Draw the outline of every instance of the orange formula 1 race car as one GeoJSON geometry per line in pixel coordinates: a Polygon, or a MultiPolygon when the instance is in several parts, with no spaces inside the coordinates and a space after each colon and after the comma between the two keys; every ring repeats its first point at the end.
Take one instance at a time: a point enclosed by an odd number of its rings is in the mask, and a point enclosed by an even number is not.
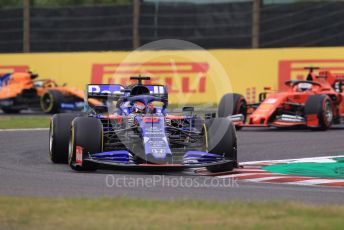
{"type": "Polygon", "coordinates": [[[223,111],[219,111],[219,116],[225,117],[230,116],[238,129],[247,126],[265,127],[268,126],[282,127],[305,126],[314,130],[326,130],[333,124],[340,124],[344,115],[343,87],[344,79],[344,75],[334,74],[328,71],[319,71],[319,74],[315,74],[314,70],[320,68],[314,67],[304,67],[309,70],[306,80],[291,80],[284,82],[288,89],[283,92],[264,92],[259,95],[259,99],[260,103],[254,104],[248,104],[243,96],[236,94],[227,94],[222,100],[219,107],[230,103],[231,106],[224,107],[223,111]]]}
{"type": "MultiPolygon", "coordinates": [[[[83,109],[84,103],[84,93],[82,90],[70,87],[62,86],[58,86],[54,81],[49,79],[35,80],[39,75],[28,72],[14,72],[16,73],[11,73],[0,76],[0,107],[4,113],[19,113],[20,111],[25,109],[42,110],[47,113],[56,113],[68,110],[79,110],[83,109]]],[[[89,102],[90,103],[96,105],[100,103],[96,99],[89,102]]]]}

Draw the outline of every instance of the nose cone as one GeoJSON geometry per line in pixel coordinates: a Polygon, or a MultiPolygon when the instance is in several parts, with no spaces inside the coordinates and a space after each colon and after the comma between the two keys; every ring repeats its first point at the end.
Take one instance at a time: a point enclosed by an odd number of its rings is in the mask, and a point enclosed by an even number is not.
{"type": "Polygon", "coordinates": [[[250,118],[250,124],[254,124],[257,125],[261,124],[265,124],[265,120],[266,120],[264,116],[256,115],[252,115],[250,118]]]}

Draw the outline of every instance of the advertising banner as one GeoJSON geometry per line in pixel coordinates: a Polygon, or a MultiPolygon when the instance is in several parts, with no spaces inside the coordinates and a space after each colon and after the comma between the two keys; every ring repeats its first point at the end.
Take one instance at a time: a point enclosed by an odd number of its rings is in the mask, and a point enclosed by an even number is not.
{"type": "Polygon", "coordinates": [[[304,79],[307,71],[302,68],[309,66],[318,66],[337,73],[344,73],[344,48],[307,48],[240,50],[189,50],[167,51],[105,52],[52,53],[12,54],[0,54],[0,74],[16,71],[24,71],[31,70],[39,74],[40,78],[52,78],[60,84],[66,83],[71,86],[83,88],[90,83],[101,84],[130,84],[129,77],[139,75],[151,77],[150,84],[160,84],[167,85],[170,95],[169,99],[171,104],[200,103],[216,103],[224,93],[233,92],[243,94],[249,102],[256,102],[259,93],[266,87],[278,90],[284,88],[284,82],[289,79],[304,79]]]}

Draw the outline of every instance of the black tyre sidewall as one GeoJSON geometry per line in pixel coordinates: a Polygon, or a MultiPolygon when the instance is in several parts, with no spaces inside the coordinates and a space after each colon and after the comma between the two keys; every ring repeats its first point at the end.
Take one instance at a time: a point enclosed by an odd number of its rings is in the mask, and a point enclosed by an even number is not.
{"type": "Polygon", "coordinates": [[[308,127],[314,130],[327,130],[332,125],[334,117],[332,118],[332,122],[328,122],[325,117],[325,107],[328,102],[332,104],[332,102],[330,98],[326,95],[319,94],[317,95],[313,95],[308,98],[305,105],[305,116],[312,114],[316,114],[318,116],[319,122],[319,126],[317,127],[308,127]]]}
{"type": "MultiPolygon", "coordinates": [[[[239,114],[243,114],[244,118],[244,122],[246,122],[247,112],[247,103],[245,99],[241,94],[231,93],[226,93],[221,99],[218,108],[218,117],[227,117],[231,115],[239,114]]],[[[237,131],[238,130],[242,128],[241,126],[236,126],[237,131]]]]}
{"type": "Polygon", "coordinates": [[[94,118],[90,117],[79,117],[74,119],[72,123],[70,143],[69,141],[70,148],[69,151],[73,151],[69,153],[69,164],[71,168],[77,171],[93,171],[97,169],[97,165],[87,162],[83,162],[82,166],[76,165],[75,160],[76,162],[76,146],[79,146],[83,148],[83,153],[85,157],[88,153],[92,154],[95,153],[102,152],[103,144],[103,129],[102,124],[99,119],[94,118]]]}
{"type": "Polygon", "coordinates": [[[63,95],[60,91],[54,90],[48,90],[41,96],[40,101],[40,103],[42,111],[46,113],[52,113],[50,114],[57,113],[60,111],[60,106],[64,96],[63,95]],[[45,109],[44,102],[45,101],[43,101],[45,97],[49,97],[51,101],[50,100],[50,105],[46,108],[45,109]]]}
{"type": "Polygon", "coordinates": [[[49,136],[49,154],[52,161],[52,162],[57,163],[67,163],[68,161],[68,147],[70,136],[70,131],[71,123],[75,117],[81,116],[79,115],[81,114],[71,113],[69,114],[56,114],[51,118],[49,136]],[[51,147],[50,146],[51,132],[53,136],[52,140],[51,147]]]}
{"type": "Polygon", "coordinates": [[[205,125],[207,134],[208,152],[215,154],[224,155],[226,160],[232,160],[233,162],[232,166],[226,165],[227,168],[217,167],[216,166],[207,168],[210,171],[231,171],[233,166],[237,166],[237,141],[236,132],[233,123],[227,118],[215,118],[206,122],[205,125]]]}
{"type": "MultiPolygon", "coordinates": [[[[240,107],[244,105],[245,107],[247,104],[247,103],[245,99],[241,94],[232,93],[228,93],[224,95],[223,95],[220,101],[218,108],[218,117],[227,117],[230,115],[240,114],[240,107]]],[[[244,115],[246,116],[246,111],[244,111],[245,113],[244,115]]]]}
{"type": "Polygon", "coordinates": [[[237,147],[236,144],[236,133],[232,122],[227,118],[215,118],[206,122],[207,133],[208,143],[208,152],[216,154],[224,155],[226,159],[237,160],[236,155],[233,149],[237,147]]]}

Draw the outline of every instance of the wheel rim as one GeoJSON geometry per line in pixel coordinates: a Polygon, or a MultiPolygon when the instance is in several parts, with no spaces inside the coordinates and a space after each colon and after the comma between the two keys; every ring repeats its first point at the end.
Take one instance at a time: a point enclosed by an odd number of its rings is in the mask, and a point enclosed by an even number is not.
{"type": "Polygon", "coordinates": [[[48,94],[44,94],[42,98],[42,109],[45,111],[47,111],[51,105],[52,100],[50,94],[46,93],[48,94]]]}
{"type": "Polygon", "coordinates": [[[330,101],[327,101],[325,104],[324,112],[324,116],[325,120],[327,123],[327,124],[331,124],[333,118],[333,114],[332,107],[330,101]]]}

